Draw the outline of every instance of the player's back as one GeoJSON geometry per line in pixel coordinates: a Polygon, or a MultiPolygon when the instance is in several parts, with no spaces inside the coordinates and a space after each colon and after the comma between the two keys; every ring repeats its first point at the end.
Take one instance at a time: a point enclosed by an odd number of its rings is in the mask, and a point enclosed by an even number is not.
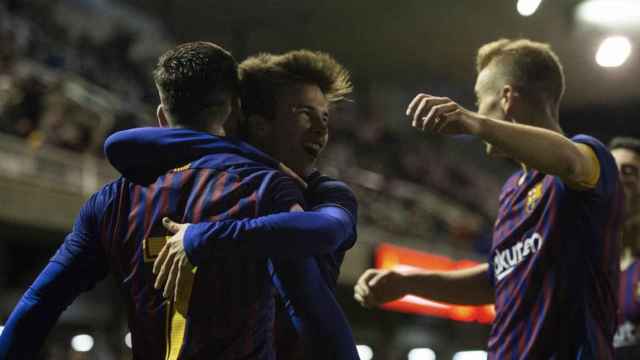
{"type": "Polygon", "coordinates": [[[174,302],[165,301],[160,291],[154,289],[153,263],[164,243],[167,233],[161,225],[162,217],[167,216],[177,221],[193,223],[231,218],[247,218],[287,210],[286,204],[298,202],[298,197],[292,189],[292,182],[281,174],[260,164],[232,154],[216,154],[199,159],[184,167],[171,171],[149,186],[139,186],[121,178],[103,190],[114,194],[101,225],[101,241],[114,274],[128,302],[129,325],[131,329],[135,359],[269,359],[273,357],[271,335],[273,318],[272,289],[265,258],[218,257],[213,262],[197,268],[191,276],[181,282],[178,301],[174,302]],[[273,197],[274,191],[281,197],[276,201],[273,197]],[[285,189],[291,190],[289,198],[285,189]]]}

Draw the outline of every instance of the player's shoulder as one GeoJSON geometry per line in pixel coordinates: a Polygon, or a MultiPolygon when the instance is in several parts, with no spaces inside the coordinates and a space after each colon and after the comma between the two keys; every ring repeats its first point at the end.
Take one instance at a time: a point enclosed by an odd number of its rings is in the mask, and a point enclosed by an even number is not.
{"type": "Polygon", "coordinates": [[[181,170],[188,170],[186,169],[196,170],[209,169],[229,172],[230,173],[237,173],[238,175],[258,173],[270,174],[277,171],[276,169],[268,165],[237,154],[230,153],[228,154],[214,154],[206,155],[183,166],[181,170]]]}
{"type": "Polygon", "coordinates": [[[586,134],[577,134],[570,137],[571,141],[578,143],[582,143],[594,146],[595,147],[602,148],[606,149],[606,147],[601,141],[594,137],[590,135],[586,134]]]}
{"type": "Polygon", "coordinates": [[[619,183],[618,170],[615,160],[612,155],[607,146],[593,136],[583,134],[578,134],[570,138],[575,143],[587,145],[592,151],[599,169],[599,178],[598,183],[595,188],[599,190],[596,191],[608,196],[604,198],[608,198],[617,191],[622,191],[621,187],[619,183]]]}
{"type": "Polygon", "coordinates": [[[346,183],[333,177],[323,174],[319,172],[315,172],[315,173],[308,177],[307,180],[310,190],[313,190],[325,192],[338,192],[355,196],[351,187],[346,183]]]}
{"type": "Polygon", "coordinates": [[[349,212],[355,218],[357,218],[358,206],[357,199],[351,187],[344,182],[318,172],[316,172],[306,178],[308,185],[305,196],[308,205],[312,208],[316,208],[324,206],[338,206],[343,208],[349,212]]]}
{"type": "Polygon", "coordinates": [[[118,196],[123,187],[128,181],[123,176],[117,179],[104,185],[95,193],[90,197],[89,201],[92,201],[94,206],[98,208],[103,208],[111,204],[118,196]]]}
{"type": "Polygon", "coordinates": [[[605,163],[605,164],[615,168],[615,161],[607,146],[595,137],[589,135],[583,134],[578,134],[571,137],[570,139],[575,143],[587,145],[594,152],[600,163],[605,163]]]}

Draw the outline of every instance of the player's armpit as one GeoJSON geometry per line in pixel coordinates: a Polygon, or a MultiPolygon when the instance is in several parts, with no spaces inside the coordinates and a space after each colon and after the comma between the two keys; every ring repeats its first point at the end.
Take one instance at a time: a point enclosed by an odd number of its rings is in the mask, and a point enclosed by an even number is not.
{"type": "Polygon", "coordinates": [[[595,188],[597,186],[600,176],[600,163],[593,149],[588,145],[577,142],[576,146],[581,154],[581,164],[580,168],[581,170],[574,179],[567,180],[567,185],[571,188],[577,190],[586,190],[595,188]]]}

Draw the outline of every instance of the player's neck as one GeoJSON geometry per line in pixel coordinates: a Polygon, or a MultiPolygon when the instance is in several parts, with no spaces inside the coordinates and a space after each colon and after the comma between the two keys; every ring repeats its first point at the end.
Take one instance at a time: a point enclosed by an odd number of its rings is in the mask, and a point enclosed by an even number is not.
{"type": "Polygon", "coordinates": [[[226,132],[224,128],[224,124],[220,122],[216,121],[209,123],[206,130],[206,132],[207,132],[216,136],[222,137],[226,136],[226,132]]]}
{"type": "MultiPolygon", "coordinates": [[[[562,134],[564,133],[562,129],[559,124],[558,118],[558,114],[549,107],[536,107],[536,108],[521,113],[522,120],[527,120],[523,122],[523,124],[542,128],[562,134]]],[[[517,123],[521,121],[516,120],[517,123]]]]}
{"type": "Polygon", "coordinates": [[[221,126],[216,126],[218,127],[214,127],[210,128],[209,132],[214,135],[221,137],[227,136],[226,135],[225,129],[221,126]]]}

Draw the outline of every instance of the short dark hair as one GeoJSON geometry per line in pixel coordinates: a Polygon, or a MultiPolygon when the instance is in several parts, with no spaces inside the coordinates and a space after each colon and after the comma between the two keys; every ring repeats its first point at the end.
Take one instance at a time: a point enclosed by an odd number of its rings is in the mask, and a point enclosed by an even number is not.
{"type": "Polygon", "coordinates": [[[179,124],[191,127],[198,127],[204,125],[198,123],[197,115],[205,109],[214,106],[209,99],[216,93],[237,96],[239,86],[238,67],[237,63],[231,54],[221,47],[210,42],[198,41],[179,45],[163,54],[160,58],[153,72],[153,78],[159,90],[163,105],[179,124]]]}
{"type": "Polygon", "coordinates": [[[318,86],[329,102],[335,102],[343,99],[353,91],[349,72],[331,56],[322,52],[306,50],[296,50],[278,55],[264,53],[249,57],[239,65],[243,110],[245,116],[258,115],[271,119],[275,116],[277,94],[284,88],[296,84],[312,84],[318,86]]]}
{"type": "Polygon", "coordinates": [[[610,141],[609,146],[609,150],[620,149],[626,149],[634,152],[640,156],[640,139],[631,137],[615,137],[610,141]]]}

